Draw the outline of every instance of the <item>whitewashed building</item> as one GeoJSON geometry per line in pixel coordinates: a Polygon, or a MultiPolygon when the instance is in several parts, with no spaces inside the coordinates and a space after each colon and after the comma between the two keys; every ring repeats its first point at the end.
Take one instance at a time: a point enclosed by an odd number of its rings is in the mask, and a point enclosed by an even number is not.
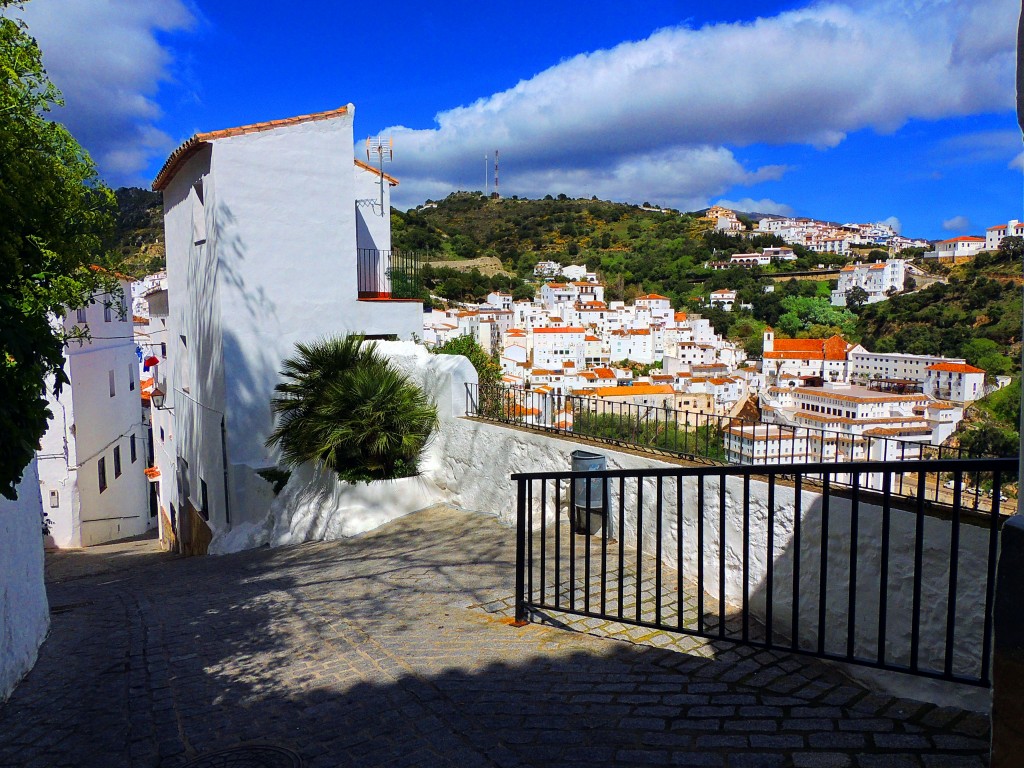
{"type": "Polygon", "coordinates": [[[967,364],[942,362],[929,366],[924,384],[924,392],[940,400],[966,404],[975,401],[985,396],[985,371],[967,364]]]}
{"type": "Polygon", "coordinates": [[[992,226],[987,228],[986,233],[984,250],[989,251],[996,251],[1003,239],[1008,236],[1024,237],[1024,222],[1011,219],[1008,223],[992,226]]]}
{"type": "Polygon", "coordinates": [[[890,259],[884,262],[866,264],[862,263],[845,266],[841,269],[836,290],[831,292],[831,303],[836,306],[846,306],[848,293],[857,286],[867,293],[867,304],[880,302],[903,290],[906,273],[906,261],[902,259],[890,259]]]}
{"type": "Polygon", "coordinates": [[[390,187],[397,182],[352,157],[354,108],[352,104],[330,111],[198,134],[173,151],[154,182],[154,190],[163,191],[172,369],[165,394],[173,412],[176,466],[160,466],[161,474],[177,473],[177,505],[182,549],[202,552],[211,535],[244,521],[262,519],[270,500],[270,486],[256,472],[277,463],[263,443],[274,426],[270,402],[283,358],[293,355],[295,342],[348,333],[410,339],[423,328],[420,302],[390,301],[390,187]]]}
{"type": "Polygon", "coordinates": [[[69,313],[61,321],[69,334],[75,326],[88,329],[88,338],[70,342],[65,351],[64,370],[69,379],[58,398],[52,397],[52,381],[46,383],[53,417],[37,451],[41,492],[50,533],[47,541],[58,547],[84,547],[142,534],[157,523],[149,514],[148,488],[144,471],[147,465],[147,435],[143,426],[139,363],[126,297],[131,296],[129,280],[120,280],[123,296],[97,295],[91,304],[69,313]]]}
{"type": "Polygon", "coordinates": [[[971,236],[962,236],[936,242],[934,251],[923,254],[923,258],[934,258],[941,262],[946,261],[952,262],[957,260],[971,258],[984,249],[986,245],[986,238],[971,236]]]}

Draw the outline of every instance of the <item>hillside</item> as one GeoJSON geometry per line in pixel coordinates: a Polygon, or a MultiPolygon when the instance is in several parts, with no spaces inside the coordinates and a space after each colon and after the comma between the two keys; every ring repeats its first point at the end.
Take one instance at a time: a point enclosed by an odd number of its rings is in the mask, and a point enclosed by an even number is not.
{"type": "Polygon", "coordinates": [[[898,351],[917,354],[936,354],[966,358],[969,363],[984,369],[991,375],[1011,374],[1019,367],[1023,307],[1019,281],[1019,263],[1011,256],[998,253],[981,254],[976,259],[948,270],[948,284],[936,283],[917,292],[898,296],[888,301],[862,307],[856,329],[866,347],[877,351],[898,351]]]}
{"type": "MultiPolygon", "coordinates": [[[[664,293],[680,306],[703,294],[704,262],[768,246],[785,244],[775,236],[740,237],[714,232],[710,221],[699,216],[699,212],[687,213],[590,199],[548,198],[540,200],[486,198],[479,193],[461,192],[406,212],[392,211],[393,247],[430,253],[430,261],[467,259],[483,256],[498,257],[508,271],[530,278],[538,261],[548,260],[563,264],[584,264],[599,273],[608,286],[608,298],[629,300],[645,292],[664,293]]],[[[797,249],[800,259],[779,269],[804,270],[824,261],[834,260],[797,249]]]]}
{"type": "Polygon", "coordinates": [[[102,261],[103,265],[137,278],[164,268],[165,258],[162,197],[159,193],[137,188],[120,188],[115,191],[118,208],[114,233],[110,242],[106,243],[107,255],[102,261]]]}

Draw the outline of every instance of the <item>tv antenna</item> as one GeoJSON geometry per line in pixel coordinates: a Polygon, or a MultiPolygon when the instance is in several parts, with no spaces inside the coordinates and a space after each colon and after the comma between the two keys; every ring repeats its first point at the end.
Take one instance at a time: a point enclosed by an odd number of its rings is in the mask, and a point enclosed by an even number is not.
{"type": "Polygon", "coordinates": [[[388,137],[386,141],[381,136],[374,138],[367,137],[366,142],[366,148],[367,162],[372,163],[373,157],[376,156],[377,163],[377,167],[379,171],[380,201],[381,215],[382,217],[386,215],[384,200],[384,187],[385,181],[383,169],[384,162],[389,162],[393,161],[393,137],[388,137]]]}

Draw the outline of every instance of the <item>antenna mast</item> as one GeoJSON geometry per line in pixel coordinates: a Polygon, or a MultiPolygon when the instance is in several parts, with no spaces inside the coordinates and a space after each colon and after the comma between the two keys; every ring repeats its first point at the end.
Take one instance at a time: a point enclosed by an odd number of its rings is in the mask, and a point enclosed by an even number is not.
{"type": "Polygon", "coordinates": [[[494,170],[494,193],[496,198],[500,199],[499,186],[499,177],[498,173],[499,169],[499,150],[495,149],[494,170]]]}
{"type": "Polygon", "coordinates": [[[368,137],[366,140],[366,154],[368,163],[372,163],[372,156],[376,154],[379,173],[380,196],[381,217],[388,215],[384,204],[384,186],[385,182],[383,168],[384,161],[391,162],[393,159],[393,137],[389,137],[386,141],[379,136],[374,139],[368,137]]]}

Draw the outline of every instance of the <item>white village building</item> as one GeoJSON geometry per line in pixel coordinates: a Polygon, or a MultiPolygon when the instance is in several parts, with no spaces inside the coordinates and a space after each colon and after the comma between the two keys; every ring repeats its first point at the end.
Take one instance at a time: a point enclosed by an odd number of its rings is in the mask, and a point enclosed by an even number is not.
{"type": "Polygon", "coordinates": [[[867,298],[865,303],[870,304],[882,301],[903,290],[906,273],[906,261],[902,259],[890,259],[884,262],[874,263],[860,263],[845,266],[841,269],[836,290],[831,292],[831,303],[836,306],[846,306],[848,293],[857,286],[866,292],[867,298]]]}
{"type": "Polygon", "coordinates": [[[162,392],[173,411],[175,465],[159,467],[162,477],[176,472],[176,498],[160,497],[161,506],[176,505],[181,548],[202,552],[211,535],[244,521],[262,519],[270,500],[270,486],[256,472],[277,463],[263,443],[274,426],[270,402],[283,358],[293,355],[296,342],[349,333],[410,339],[422,329],[421,303],[390,300],[390,186],[398,182],[353,158],[353,105],[334,110],[195,135],[171,154],[152,186],[163,193],[167,260],[171,373],[162,392]]]}
{"type": "Polygon", "coordinates": [[[69,313],[61,321],[69,334],[75,326],[88,329],[88,337],[67,344],[64,370],[70,381],[57,399],[52,396],[52,380],[46,383],[53,416],[37,450],[40,487],[52,545],[59,547],[84,547],[142,534],[157,522],[150,517],[145,469],[147,465],[147,436],[143,426],[139,364],[127,302],[131,281],[122,279],[122,296],[97,295],[91,304],[69,313]]]}

